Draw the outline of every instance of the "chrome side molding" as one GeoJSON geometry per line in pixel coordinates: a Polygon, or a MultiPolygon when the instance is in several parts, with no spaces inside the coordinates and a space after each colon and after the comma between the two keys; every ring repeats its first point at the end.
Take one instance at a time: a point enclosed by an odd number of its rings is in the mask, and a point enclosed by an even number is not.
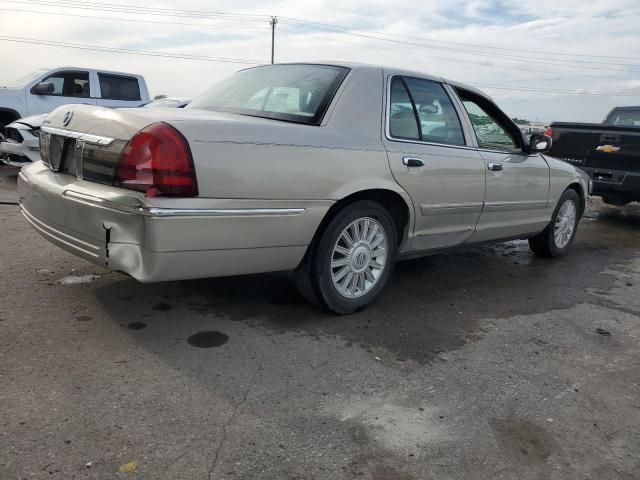
{"type": "Polygon", "coordinates": [[[174,208],[148,207],[123,205],[106,199],[83,193],[71,190],[65,190],[62,195],[65,198],[80,203],[130,214],[135,214],[150,217],[162,218],[173,217],[240,217],[263,216],[293,216],[302,214],[305,210],[304,208],[244,208],[214,209],[174,208]]]}

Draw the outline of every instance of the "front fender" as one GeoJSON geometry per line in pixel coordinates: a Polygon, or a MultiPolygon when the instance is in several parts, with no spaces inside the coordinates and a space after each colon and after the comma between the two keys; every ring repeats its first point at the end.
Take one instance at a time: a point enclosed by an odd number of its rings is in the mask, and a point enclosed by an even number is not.
{"type": "Polygon", "coordinates": [[[590,194],[590,180],[588,175],[583,171],[570,164],[552,157],[545,157],[550,169],[550,184],[548,202],[549,206],[555,206],[563,192],[568,188],[573,185],[579,186],[582,193],[583,209],[586,204],[586,199],[590,194]]]}
{"type": "Polygon", "coordinates": [[[0,89],[0,115],[7,115],[13,117],[13,119],[19,119],[27,114],[26,101],[24,92],[20,90],[8,89],[0,89]]]}

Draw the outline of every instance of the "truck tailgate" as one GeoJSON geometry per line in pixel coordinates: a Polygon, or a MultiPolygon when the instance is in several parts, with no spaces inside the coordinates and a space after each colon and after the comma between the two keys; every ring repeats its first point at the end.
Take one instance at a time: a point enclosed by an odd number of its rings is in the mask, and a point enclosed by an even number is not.
{"type": "Polygon", "coordinates": [[[608,170],[640,172],[640,129],[631,127],[617,127],[595,124],[583,124],[555,123],[551,125],[553,132],[553,145],[549,155],[565,160],[578,166],[608,170]]]}

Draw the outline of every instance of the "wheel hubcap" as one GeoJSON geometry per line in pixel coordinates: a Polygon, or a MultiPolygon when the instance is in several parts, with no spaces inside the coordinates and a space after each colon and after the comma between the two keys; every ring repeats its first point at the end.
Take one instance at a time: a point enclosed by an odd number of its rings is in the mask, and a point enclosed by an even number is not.
{"type": "Polygon", "coordinates": [[[334,287],[343,296],[347,298],[357,298],[369,292],[377,283],[386,265],[387,251],[387,236],[382,226],[376,219],[365,217],[352,221],[340,234],[334,246],[331,258],[331,274],[334,287]]]}
{"type": "Polygon", "coordinates": [[[574,233],[577,210],[575,204],[572,200],[566,200],[563,204],[558,212],[554,228],[554,239],[555,243],[558,248],[564,248],[570,241],[574,233]]]}

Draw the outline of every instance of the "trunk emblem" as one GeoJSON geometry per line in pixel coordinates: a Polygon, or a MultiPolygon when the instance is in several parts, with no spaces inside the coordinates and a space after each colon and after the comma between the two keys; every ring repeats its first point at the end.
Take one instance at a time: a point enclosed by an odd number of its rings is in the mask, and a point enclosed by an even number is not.
{"type": "Polygon", "coordinates": [[[621,147],[616,147],[612,145],[601,145],[596,148],[596,150],[605,153],[615,153],[619,151],[621,147]]]}
{"type": "Polygon", "coordinates": [[[68,126],[68,125],[72,119],[73,115],[73,111],[67,111],[64,115],[62,123],[63,126],[68,126]]]}

